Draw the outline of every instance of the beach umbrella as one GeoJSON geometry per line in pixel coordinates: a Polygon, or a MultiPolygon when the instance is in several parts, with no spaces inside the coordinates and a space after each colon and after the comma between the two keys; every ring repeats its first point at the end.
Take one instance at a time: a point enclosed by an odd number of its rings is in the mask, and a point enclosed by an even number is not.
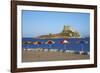
{"type": "Polygon", "coordinates": [[[27,41],[22,43],[26,45],[26,48],[29,48],[30,44],[32,44],[32,42],[31,41],[27,41]]]}
{"type": "Polygon", "coordinates": [[[64,44],[64,48],[66,51],[67,47],[66,49],[66,44],[70,43],[65,39],[61,41],[61,44],[64,44]]]}
{"type": "Polygon", "coordinates": [[[41,43],[42,45],[42,42],[38,41],[34,42],[33,43],[33,44],[38,46],[38,48],[41,43]]]}
{"type": "Polygon", "coordinates": [[[32,42],[31,41],[27,41],[27,44],[32,44],[32,42]]]}
{"type": "Polygon", "coordinates": [[[27,44],[28,43],[23,41],[22,43],[23,47],[22,45],[23,49],[28,49],[27,48],[26,44],[27,46],[27,44]],[[25,45],[25,48],[24,47],[25,45]]]}
{"type": "Polygon", "coordinates": [[[49,41],[45,42],[45,44],[49,44],[50,49],[52,45],[52,44],[56,43],[55,42],[51,40],[47,40],[49,41]]]}
{"type": "Polygon", "coordinates": [[[32,42],[30,41],[25,41],[27,42],[23,42],[23,44],[32,44],[32,42]]]}

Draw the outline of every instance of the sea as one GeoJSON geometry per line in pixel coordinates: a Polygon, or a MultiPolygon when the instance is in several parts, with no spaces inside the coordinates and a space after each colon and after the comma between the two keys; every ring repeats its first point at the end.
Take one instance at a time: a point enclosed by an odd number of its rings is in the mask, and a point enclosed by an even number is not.
{"type": "Polygon", "coordinates": [[[89,37],[87,38],[69,38],[65,39],[63,38],[59,38],[53,39],[55,38],[51,39],[45,39],[31,38],[22,38],[22,42],[32,42],[33,43],[37,41],[41,42],[41,44],[36,44],[38,45],[34,44],[22,44],[22,48],[28,49],[29,48],[35,49],[40,48],[48,49],[52,49],[65,50],[69,50],[80,51],[84,50],[82,51],[89,52],[90,50],[90,38],[89,37]],[[51,44],[47,44],[45,43],[49,40],[51,40],[55,43],[51,44]],[[67,40],[68,42],[68,44],[64,44],[60,42],[64,40],[67,40]]]}

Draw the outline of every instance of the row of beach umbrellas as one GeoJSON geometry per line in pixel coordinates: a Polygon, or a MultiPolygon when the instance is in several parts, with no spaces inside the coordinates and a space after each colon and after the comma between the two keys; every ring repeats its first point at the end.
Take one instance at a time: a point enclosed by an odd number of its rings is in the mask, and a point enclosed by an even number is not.
{"type": "MultiPolygon", "coordinates": [[[[32,44],[36,45],[39,44],[43,44],[43,42],[38,41],[34,42],[29,41],[22,43],[25,44],[32,44]]],[[[55,44],[55,42],[51,40],[49,40],[44,43],[46,44],[55,44]]],[[[61,44],[65,44],[70,43],[66,40],[62,40],[61,43],[61,44]]]]}
{"type": "MultiPolygon", "coordinates": [[[[29,41],[27,42],[22,43],[25,44],[33,44],[38,46],[38,48],[40,44],[43,44],[43,42],[38,41],[34,42],[29,41]]],[[[65,39],[59,42],[62,44],[64,44],[64,49],[68,49],[66,47],[69,42],[67,39],[65,39]]],[[[55,42],[51,40],[49,40],[44,43],[46,44],[48,44],[50,48],[52,48],[52,44],[55,44],[55,42]]],[[[83,45],[87,42],[83,41],[78,42],[81,43],[81,48],[82,46],[81,51],[83,51],[83,45]]]]}

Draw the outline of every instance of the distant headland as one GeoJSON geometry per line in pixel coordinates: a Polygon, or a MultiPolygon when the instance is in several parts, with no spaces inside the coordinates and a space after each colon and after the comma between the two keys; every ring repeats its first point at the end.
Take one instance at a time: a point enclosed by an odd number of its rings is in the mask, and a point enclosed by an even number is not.
{"type": "Polygon", "coordinates": [[[48,35],[44,35],[38,36],[38,38],[43,39],[56,38],[80,38],[80,33],[74,29],[70,26],[68,26],[64,25],[63,30],[59,33],[55,34],[49,33],[48,35]]]}

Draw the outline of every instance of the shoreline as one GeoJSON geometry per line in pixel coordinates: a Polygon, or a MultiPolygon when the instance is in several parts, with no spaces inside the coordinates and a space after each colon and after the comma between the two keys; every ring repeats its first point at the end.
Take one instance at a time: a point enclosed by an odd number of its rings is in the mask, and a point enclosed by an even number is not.
{"type": "Polygon", "coordinates": [[[40,50],[22,50],[22,62],[34,62],[47,61],[55,61],[68,60],[83,60],[90,59],[90,56],[87,54],[80,54],[72,52],[73,53],[68,52],[56,51],[52,51],[44,50],[46,51],[40,50]]]}

